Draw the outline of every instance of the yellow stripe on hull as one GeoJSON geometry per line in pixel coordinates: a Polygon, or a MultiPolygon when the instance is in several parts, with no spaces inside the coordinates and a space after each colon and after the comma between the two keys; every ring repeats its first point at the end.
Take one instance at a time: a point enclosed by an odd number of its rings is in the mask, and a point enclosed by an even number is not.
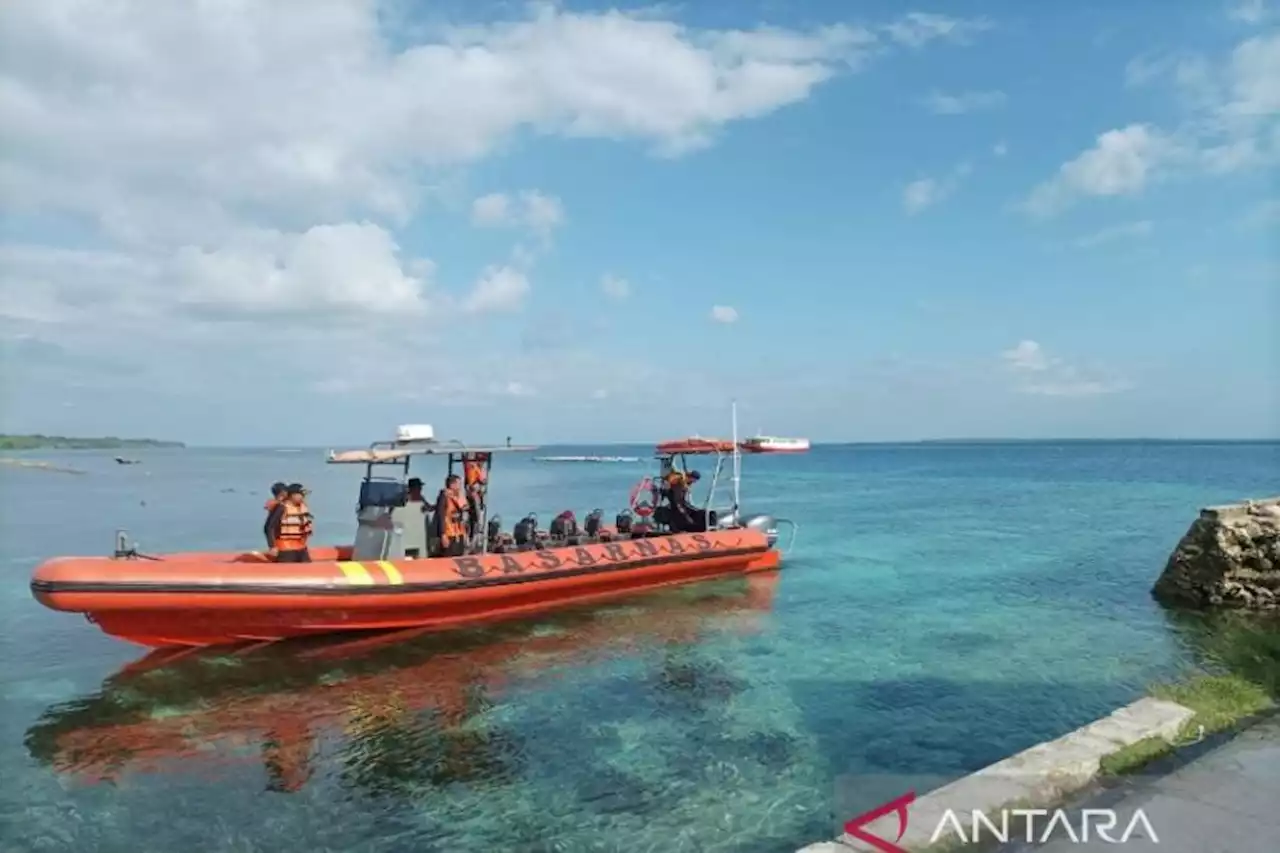
{"type": "Polygon", "coordinates": [[[339,562],[338,565],[340,569],[346,577],[349,584],[365,586],[370,585],[374,585],[375,582],[369,570],[360,562],[339,562]]]}
{"type": "Polygon", "coordinates": [[[388,561],[379,561],[378,564],[385,574],[390,585],[404,585],[404,579],[401,573],[395,565],[388,561]]]}

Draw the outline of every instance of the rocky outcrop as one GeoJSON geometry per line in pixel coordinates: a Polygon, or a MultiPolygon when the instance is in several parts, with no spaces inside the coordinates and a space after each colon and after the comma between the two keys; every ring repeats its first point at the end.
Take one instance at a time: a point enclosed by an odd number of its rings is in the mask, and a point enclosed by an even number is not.
{"type": "Polygon", "coordinates": [[[1153,590],[1156,599],[1168,604],[1204,608],[1231,608],[1261,610],[1280,610],[1280,497],[1204,509],[1176,547],[1153,590]]]}

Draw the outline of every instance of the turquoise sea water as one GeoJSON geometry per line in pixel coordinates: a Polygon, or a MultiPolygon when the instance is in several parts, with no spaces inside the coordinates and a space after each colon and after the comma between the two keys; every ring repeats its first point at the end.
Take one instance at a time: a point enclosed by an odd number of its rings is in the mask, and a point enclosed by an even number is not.
{"type": "MultiPolygon", "coordinates": [[[[273,479],[306,481],[324,542],[349,538],[359,469],[324,465],[319,451],[137,451],[141,466],[116,466],[108,452],[35,453],[30,456],[86,471],[83,476],[1,467],[0,851],[181,851],[727,851],[785,853],[837,831],[836,789],[844,777],[954,777],[1104,714],[1196,657],[1195,633],[1156,606],[1147,595],[1169,552],[1202,505],[1280,492],[1280,444],[1027,444],[822,447],[807,456],[746,459],[743,504],[799,520],[801,538],[777,577],[719,582],[538,620],[361,650],[310,647],[192,658],[131,676],[122,670],[146,651],[109,639],[78,617],[44,611],[28,595],[29,572],[48,555],[107,553],[122,526],[148,551],[258,548],[264,490],[273,479]]],[[[503,456],[494,472],[491,503],[511,522],[525,511],[616,509],[647,466],[560,464],[503,456]]],[[[644,454],[645,448],[610,448],[604,454],[644,454]]]]}

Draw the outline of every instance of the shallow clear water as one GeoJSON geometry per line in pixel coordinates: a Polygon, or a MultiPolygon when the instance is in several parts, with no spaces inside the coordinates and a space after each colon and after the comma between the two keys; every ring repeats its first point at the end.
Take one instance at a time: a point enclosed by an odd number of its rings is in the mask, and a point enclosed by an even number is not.
{"type": "MultiPolygon", "coordinates": [[[[152,551],[258,547],[265,486],[275,479],[306,481],[323,542],[349,538],[358,468],[324,465],[317,451],[139,451],[139,466],[117,466],[109,453],[30,453],[85,472],[84,476],[0,467],[3,586],[0,590],[0,851],[482,851],[788,851],[836,832],[836,787],[849,777],[884,779],[880,796],[900,794],[890,777],[954,777],[1106,713],[1196,656],[1195,635],[1153,604],[1147,591],[1200,505],[1280,492],[1280,444],[1178,445],[1103,443],[820,447],[807,456],[745,459],[744,505],[801,521],[797,548],[782,574],[771,578],[725,581],[499,628],[418,639],[366,651],[312,646],[190,659],[131,676],[119,671],[146,651],[104,637],[80,618],[46,611],[31,600],[26,583],[35,564],[53,554],[107,552],[121,526],[152,551]]],[[[496,465],[491,501],[509,522],[531,508],[547,518],[563,508],[616,510],[646,465],[547,463],[504,457],[496,465]]],[[[608,448],[604,453],[643,454],[645,449],[608,448]]]]}

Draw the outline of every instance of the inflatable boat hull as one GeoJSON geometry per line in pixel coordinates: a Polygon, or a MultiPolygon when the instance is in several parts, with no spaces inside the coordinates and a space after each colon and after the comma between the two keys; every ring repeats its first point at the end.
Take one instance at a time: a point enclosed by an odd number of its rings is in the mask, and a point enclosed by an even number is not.
{"type": "Polygon", "coordinates": [[[217,645],[351,631],[421,628],[444,629],[528,615],[561,606],[599,601],[641,591],[713,578],[778,568],[779,554],[760,531],[743,529],[663,536],[505,553],[419,560],[351,561],[349,549],[312,549],[311,563],[274,563],[261,554],[173,554],[158,559],[56,558],[39,566],[31,583],[34,597],[51,610],[82,613],[108,635],[152,647],[217,645]]]}

